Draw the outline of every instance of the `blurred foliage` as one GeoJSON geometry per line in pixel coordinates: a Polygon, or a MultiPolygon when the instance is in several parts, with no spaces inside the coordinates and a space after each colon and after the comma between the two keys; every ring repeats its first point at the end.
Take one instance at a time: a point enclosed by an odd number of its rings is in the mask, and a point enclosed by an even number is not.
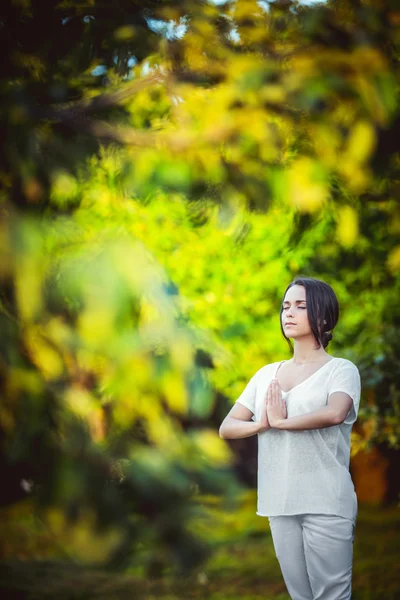
{"type": "MultiPolygon", "coordinates": [[[[0,563],[0,591],[4,591],[17,600],[36,598],[68,600],[78,600],[89,597],[98,600],[123,599],[132,597],[132,589],[136,598],[160,598],[171,600],[207,597],[211,600],[251,600],[268,599],[289,600],[266,522],[254,514],[255,491],[242,496],[235,515],[228,515],[215,499],[203,498],[209,512],[207,519],[208,525],[202,533],[209,535],[214,551],[211,557],[195,570],[179,578],[174,578],[167,569],[160,577],[145,577],[143,570],[144,557],[149,550],[145,543],[141,545],[135,567],[128,570],[124,575],[107,572],[103,569],[88,569],[76,564],[67,564],[48,559],[34,562],[11,559],[0,563]]],[[[400,587],[399,574],[395,567],[400,557],[399,537],[396,533],[399,525],[399,510],[394,508],[388,509],[360,507],[355,538],[352,595],[352,600],[397,600],[400,587]]]]}
{"type": "MultiPolygon", "coordinates": [[[[278,310],[283,289],[297,273],[311,274],[333,284],[343,313],[329,350],[354,361],[360,368],[364,393],[360,418],[364,428],[354,436],[356,451],[378,441],[399,446],[399,273],[400,269],[399,140],[399,43],[400,13],[394,0],[338,1],[306,6],[288,0],[265,3],[247,0],[216,5],[206,1],[138,1],[16,0],[3,2],[0,11],[1,74],[0,79],[0,258],[0,404],[1,477],[8,482],[0,501],[8,513],[30,494],[29,510],[48,532],[51,551],[96,564],[125,565],[138,555],[138,543],[149,544],[146,569],[155,574],[167,565],[187,569],[204,560],[209,540],[195,526],[204,513],[203,495],[219,494],[233,511],[239,488],[234,476],[235,455],[217,435],[217,426],[253,372],[287,351],[279,329],[278,310]]],[[[1,556],[20,555],[9,534],[1,537],[1,556]]]]}

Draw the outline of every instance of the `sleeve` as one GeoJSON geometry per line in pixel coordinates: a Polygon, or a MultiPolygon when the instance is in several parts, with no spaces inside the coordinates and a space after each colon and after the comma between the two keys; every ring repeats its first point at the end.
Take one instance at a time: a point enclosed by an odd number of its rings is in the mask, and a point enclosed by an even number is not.
{"type": "Polygon", "coordinates": [[[256,397],[257,387],[258,371],[250,380],[241,394],[236,401],[243,405],[251,411],[254,416],[255,412],[256,397]]]}
{"type": "Polygon", "coordinates": [[[352,425],[357,419],[360,401],[361,391],[361,381],[358,369],[354,364],[349,361],[349,362],[335,372],[332,377],[330,383],[328,397],[333,393],[339,391],[347,393],[353,399],[353,404],[344,421],[345,424],[352,425]]]}

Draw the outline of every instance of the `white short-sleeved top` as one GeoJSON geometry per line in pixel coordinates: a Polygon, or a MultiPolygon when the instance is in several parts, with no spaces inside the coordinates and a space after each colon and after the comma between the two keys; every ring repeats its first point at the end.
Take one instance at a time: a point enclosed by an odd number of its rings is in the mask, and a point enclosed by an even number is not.
{"type": "MultiPolygon", "coordinates": [[[[350,455],[350,432],[358,414],[361,390],[361,383],[358,367],[348,359],[333,357],[304,381],[282,395],[286,402],[288,418],[316,410],[326,405],[331,393],[342,390],[352,398],[353,404],[343,423],[325,428],[306,430],[279,430],[273,428],[258,434],[258,497],[257,514],[261,516],[291,515],[305,513],[332,514],[349,518],[355,523],[357,515],[357,498],[349,471],[350,455]]],[[[237,401],[253,412],[253,421],[259,421],[267,390],[281,363],[276,361],[259,369],[251,379],[237,401]]]]}

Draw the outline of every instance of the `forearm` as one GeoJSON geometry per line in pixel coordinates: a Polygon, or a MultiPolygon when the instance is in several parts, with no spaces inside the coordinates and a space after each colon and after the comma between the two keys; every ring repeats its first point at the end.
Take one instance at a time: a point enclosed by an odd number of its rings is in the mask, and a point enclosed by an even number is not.
{"type": "Polygon", "coordinates": [[[247,421],[242,420],[231,417],[226,417],[221,426],[219,430],[219,434],[221,438],[226,439],[235,439],[246,438],[264,431],[264,430],[259,422],[247,421]]]}
{"type": "Polygon", "coordinates": [[[301,415],[278,420],[273,426],[278,429],[287,430],[306,430],[326,428],[339,424],[341,422],[336,411],[329,406],[322,407],[323,408],[307,413],[301,415]]]}

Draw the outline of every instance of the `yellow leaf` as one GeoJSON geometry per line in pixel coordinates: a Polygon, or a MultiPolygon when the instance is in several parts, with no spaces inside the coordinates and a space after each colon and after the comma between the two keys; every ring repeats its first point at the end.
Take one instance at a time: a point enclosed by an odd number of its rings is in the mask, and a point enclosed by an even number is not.
{"type": "Polygon", "coordinates": [[[62,373],[64,368],[62,359],[56,350],[51,345],[47,343],[45,339],[41,334],[38,328],[33,327],[27,330],[25,340],[33,361],[42,372],[45,378],[50,380],[59,377],[62,373]]]}
{"type": "Polygon", "coordinates": [[[117,30],[114,31],[114,38],[118,41],[126,41],[130,40],[135,37],[135,28],[131,25],[120,26],[117,30]]]}
{"type": "Polygon", "coordinates": [[[327,183],[318,164],[310,158],[302,157],[294,162],[289,171],[288,176],[289,190],[288,188],[289,201],[293,203],[301,212],[314,212],[318,210],[327,199],[328,195],[327,183]]]}
{"type": "Polygon", "coordinates": [[[15,281],[16,285],[16,290],[17,302],[21,317],[27,321],[32,321],[42,308],[42,296],[41,289],[42,279],[39,267],[35,259],[26,254],[19,258],[17,265],[15,281]]]}
{"type": "Polygon", "coordinates": [[[98,307],[83,311],[78,320],[78,325],[79,331],[85,341],[91,345],[96,346],[106,343],[114,337],[115,333],[115,329],[112,311],[106,308],[98,307]]]}
{"type": "Polygon", "coordinates": [[[376,144],[376,139],[375,130],[371,123],[364,121],[358,121],[353,128],[348,141],[348,145],[346,155],[343,159],[344,161],[348,160],[352,162],[363,163],[369,158],[376,144]]]}
{"type": "Polygon", "coordinates": [[[178,336],[170,345],[170,351],[171,361],[173,365],[184,372],[188,371],[193,365],[193,359],[194,351],[193,347],[190,343],[186,338],[182,336],[178,336]]]}
{"type": "Polygon", "coordinates": [[[62,206],[72,199],[75,198],[78,192],[78,183],[76,179],[66,171],[58,171],[52,180],[51,197],[52,201],[61,206],[62,206]]]}
{"type": "Polygon", "coordinates": [[[186,412],[187,408],[187,394],[185,382],[181,374],[177,372],[169,372],[163,376],[163,391],[169,406],[176,412],[182,414],[186,412]]]}
{"type": "Polygon", "coordinates": [[[195,434],[195,442],[203,456],[214,466],[220,466],[231,463],[232,453],[227,445],[218,435],[214,430],[208,429],[204,429],[195,434]]]}
{"type": "Polygon", "coordinates": [[[387,260],[387,264],[389,269],[392,273],[396,273],[400,271],[400,246],[398,245],[391,251],[387,260]]]}
{"type": "MultiPolygon", "coordinates": [[[[149,437],[154,444],[162,448],[164,456],[173,454],[179,446],[179,426],[177,422],[164,413],[155,414],[151,413],[151,417],[146,421],[146,429],[149,437]]],[[[153,411],[153,406],[151,406],[151,411],[153,411]]]]}
{"type": "Polygon", "coordinates": [[[356,212],[352,207],[348,206],[344,206],[339,208],[338,214],[337,225],[337,232],[339,239],[343,246],[352,246],[355,242],[357,238],[358,234],[358,216],[356,212]]]}
{"type": "Polygon", "coordinates": [[[74,385],[67,389],[64,398],[66,403],[73,412],[78,416],[87,419],[91,413],[97,411],[98,407],[96,400],[87,390],[78,385],[74,385]]]}

